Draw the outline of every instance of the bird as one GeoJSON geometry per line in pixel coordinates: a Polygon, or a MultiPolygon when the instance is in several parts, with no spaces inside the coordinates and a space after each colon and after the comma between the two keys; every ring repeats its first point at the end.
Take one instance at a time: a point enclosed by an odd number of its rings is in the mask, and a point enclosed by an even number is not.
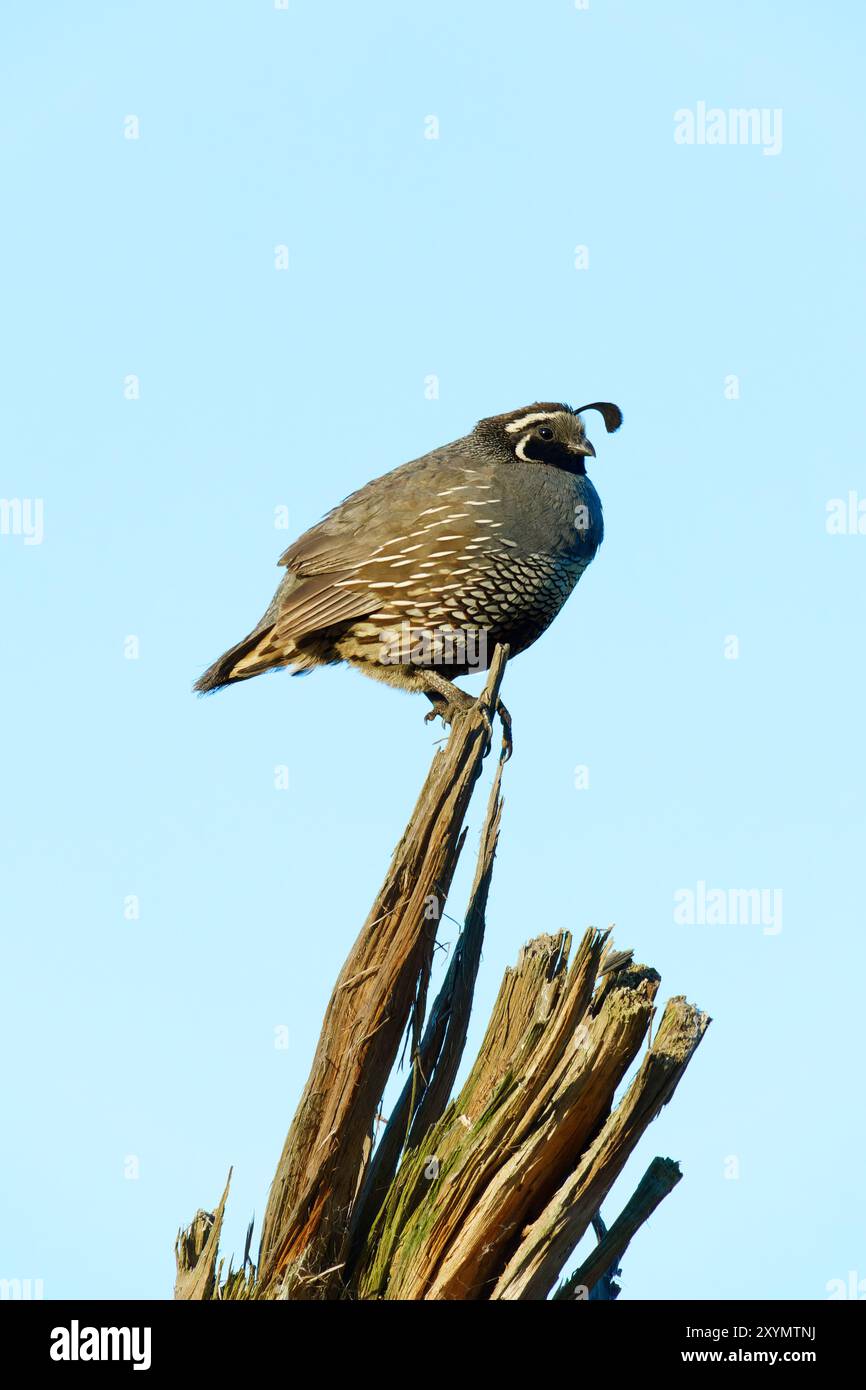
{"type": "MultiPolygon", "coordinates": [[[[448,726],[474,702],[454,679],[488,667],[497,644],[507,644],[511,658],[525,650],[549,627],[598,550],[605,533],[601,501],[586,471],[586,460],[597,457],[581,416],[598,410],[609,434],[620,428],[623,417],[618,405],[600,400],[575,409],[563,403],[539,402],[480,420],[467,435],[389,471],[354,492],[290,545],[277,562],[286,571],[265,614],[250,632],[215,661],[193,686],[202,695],[282,667],[299,676],[320,666],[343,663],[392,686],[424,694],[432,704],[427,720],[440,716],[448,726]]],[[[511,753],[511,719],[500,701],[506,756],[511,753]]]]}

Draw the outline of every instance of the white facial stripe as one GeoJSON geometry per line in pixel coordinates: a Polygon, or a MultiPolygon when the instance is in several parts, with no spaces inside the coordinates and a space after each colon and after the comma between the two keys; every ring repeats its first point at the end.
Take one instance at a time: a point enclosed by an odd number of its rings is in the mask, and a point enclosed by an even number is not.
{"type": "Polygon", "coordinates": [[[542,411],[544,412],[533,412],[505,426],[506,432],[517,432],[536,422],[543,420],[552,419],[563,412],[542,411]]]}
{"type": "Polygon", "coordinates": [[[524,438],[522,438],[516,447],[515,452],[516,456],[523,461],[535,461],[528,458],[525,452],[525,447],[531,436],[531,432],[527,432],[524,438]]]}

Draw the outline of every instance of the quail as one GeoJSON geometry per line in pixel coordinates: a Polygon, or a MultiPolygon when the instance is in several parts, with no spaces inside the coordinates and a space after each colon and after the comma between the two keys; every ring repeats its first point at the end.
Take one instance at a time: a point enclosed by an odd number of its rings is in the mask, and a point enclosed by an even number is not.
{"type": "MultiPolygon", "coordinates": [[[[584,466],[595,454],[581,418],[583,411],[599,410],[608,433],[620,428],[623,413],[611,402],[596,402],[575,410],[562,403],[538,403],[479,421],[468,435],[370,481],[297,539],[278,560],[286,572],[267,611],[253,630],[212,664],[195,685],[196,692],[209,692],[280,667],[299,675],[321,665],[344,662],[389,685],[426,694],[432,704],[428,719],[440,714],[446,724],[473,702],[454,682],[456,677],[487,668],[498,643],[508,644],[512,657],[528,648],[549,626],[594,557],[603,537],[602,504],[584,466]]],[[[510,753],[510,718],[500,704],[506,751],[510,753]]]]}

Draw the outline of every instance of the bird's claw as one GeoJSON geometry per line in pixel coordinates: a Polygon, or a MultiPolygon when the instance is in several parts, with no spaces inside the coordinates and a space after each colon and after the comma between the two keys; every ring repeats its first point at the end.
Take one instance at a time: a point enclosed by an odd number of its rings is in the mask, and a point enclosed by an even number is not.
{"type": "Polygon", "coordinates": [[[513,752],[512,719],[509,712],[501,700],[497,700],[496,711],[502,726],[502,746],[500,756],[500,761],[505,762],[509,760],[513,752]]]}
{"type": "MultiPolygon", "coordinates": [[[[467,712],[475,703],[470,701],[464,706],[453,703],[437,703],[425,716],[425,722],[430,722],[440,716],[444,726],[453,726],[455,718],[467,712]]],[[[512,720],[509,712],[502,702],[497,699],[496,712],[502,725],[503,733],[500,759],[504,762],[510,758],[513,751],[512,720]]],[[[483,707],[479,707],[486,735],[487,746],[485,752],[489,752],[492,742],[492,727],[489,715],[483,707]]]]}
{"type": "MultiPolygon", "coordinates": [[[[473,706],[473,702],[468,700],[465,706],[452,702],[447,703],[443,701],[435,705],[425,716],[425,722],[429,722],[440,716],[444,726],[453,726],[455,719],[468,712],[473,706]]],[[[490,730],[489,720],[482,710],[488,733],[490,730]]]]}

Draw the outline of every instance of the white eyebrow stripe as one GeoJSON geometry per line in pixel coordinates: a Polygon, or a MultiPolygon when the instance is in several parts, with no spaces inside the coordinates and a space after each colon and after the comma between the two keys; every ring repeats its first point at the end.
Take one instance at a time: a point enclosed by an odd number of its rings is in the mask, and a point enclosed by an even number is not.
{"type": "Polygon", "coordinates": [[[505,428],[507,432],[516,432],[540,420],[549,419],[553,419],[557,415],[565,413],[561,411],[543,411],[539,412],[533,412],[510,423],[505,428]]]}

